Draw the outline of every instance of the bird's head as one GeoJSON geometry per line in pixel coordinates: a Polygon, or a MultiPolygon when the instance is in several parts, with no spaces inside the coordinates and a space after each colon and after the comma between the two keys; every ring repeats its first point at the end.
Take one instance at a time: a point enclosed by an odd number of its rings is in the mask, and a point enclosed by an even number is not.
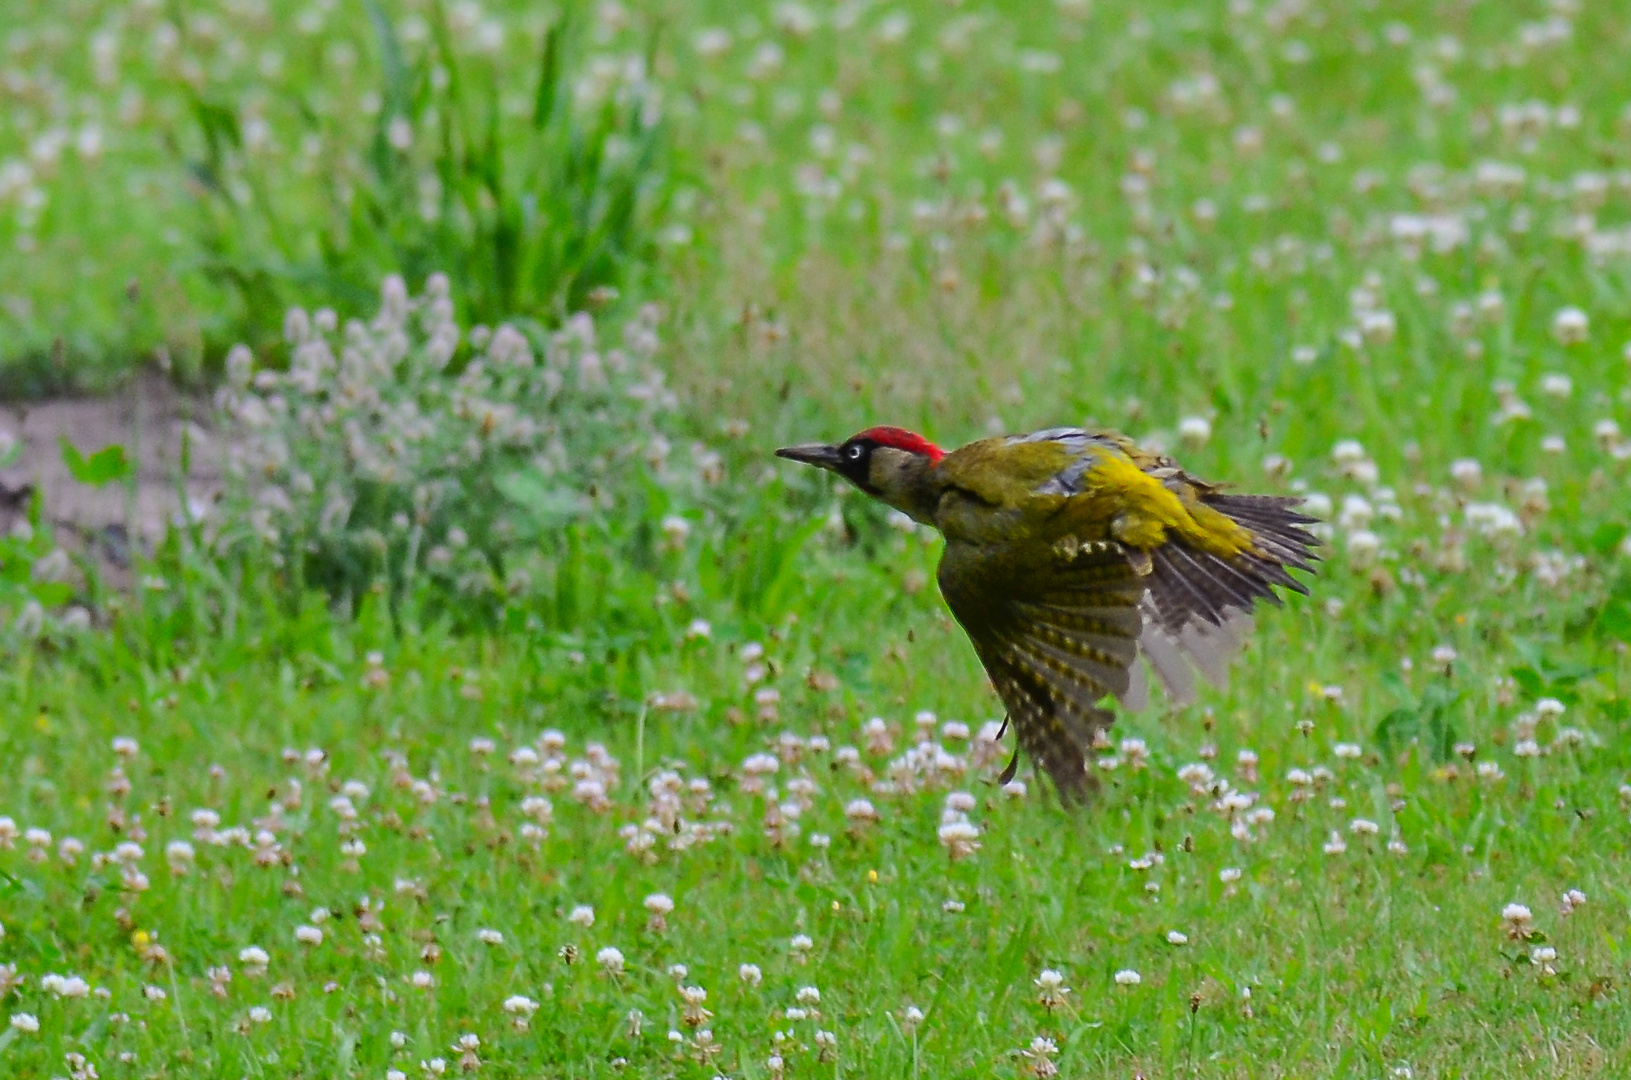
{"type": "Polygon", "coordinates": [[[778,456],[816,466],[840,474],[868,494],[922,522],[932,523],[933,493],[928,481],[929,471],[946,455],[940,448],[920,435],[900,428],[881,426],[862,431],[840,444],[808,444],[777,449],[778,456]]]}

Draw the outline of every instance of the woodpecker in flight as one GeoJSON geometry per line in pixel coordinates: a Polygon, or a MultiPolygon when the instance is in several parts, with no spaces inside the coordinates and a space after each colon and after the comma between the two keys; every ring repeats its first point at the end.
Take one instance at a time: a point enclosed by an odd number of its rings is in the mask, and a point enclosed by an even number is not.
{"type": "MultiPolygon", "coordinates": [[[[1101,702],[1110,695],[1137,709],[1145,698],[1142,655],[1175,704],[1193,699],[1196,672],[1219,684],[1250,627],[1249,611],[1260,598],[1279,603],[1273,586],[1308,592],[1287,570],[1311,571],[1317,541],[1304,527],[1315,520],[1297,512],[1298,498],[1228,493],[1187,474],[1168,457],[1141,449],[1122,434],[1059,427],[1023,435],[982,439],[947,453],[918,434],[894,427],[873,427],[838,445],[812,444],[778,449],[778,456],[836,472],[874,498],[943,533],[945,545],[937,576],[942,595],[971,642],[1016,731],[1017,742],[1068,803],[1084,797],[1091,785],[1086,756],[1114,720],[1101,702]]],[[[1018,748],[1002,777],[1012,779],[1018,748]]]]}

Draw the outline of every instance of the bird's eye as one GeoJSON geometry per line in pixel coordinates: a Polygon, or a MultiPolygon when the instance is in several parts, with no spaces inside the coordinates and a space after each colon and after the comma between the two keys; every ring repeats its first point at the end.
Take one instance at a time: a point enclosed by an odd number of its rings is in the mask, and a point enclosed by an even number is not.
{"type": "Polygon", "coordinates": [[[858,444],[853,444],[844,448],[844,454],[846,458],[853,461],[857,461],[861,459],[864,452],[862,447],[858,444]]]}

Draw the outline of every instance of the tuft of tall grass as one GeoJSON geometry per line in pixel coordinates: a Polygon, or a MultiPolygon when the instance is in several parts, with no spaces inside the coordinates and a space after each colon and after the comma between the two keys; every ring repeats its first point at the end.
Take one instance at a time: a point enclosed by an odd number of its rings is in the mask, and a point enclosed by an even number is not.
{"type": "Polygon", "coordinates": [[[216,355],[229,343],[247,339],[258,352],[274,344],[284,311],[295,306],[334,306],[343,315],[364,311],[389,273],[417,282],[441,272],[457,282],[461,319],[488,324],[519,317],[557,325],[570,313],[610,302],[649,255],[668,192],[666,134],[659,91],[647,78],[651,60],[584,63],[571,14],[559,18],[544,33],[525,109],[506,91],[514,75],[460,55],[440,4],[431,9],[431,37],[422,55],[410,58],[386,9],[367,4],[378,58],[380,110],[363,145],[344,145],[309,102],[299,108],[314,148],[323,212],[313,228],[307,194],[248,154],[237,108],[188,87],[190,132],[180,141],[196,197],[194,234],[206,274],[236,295],[237,313],[210,330],[216,355]]]}

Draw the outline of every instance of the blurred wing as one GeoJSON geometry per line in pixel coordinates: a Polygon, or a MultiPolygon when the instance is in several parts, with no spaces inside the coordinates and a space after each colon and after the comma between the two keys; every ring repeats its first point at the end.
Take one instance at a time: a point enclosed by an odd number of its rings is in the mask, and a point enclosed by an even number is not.
{"type": "MultiPolygon", "coordinates": [[[[1318,541],[1303,528],[1316,520],[1298,512],[1299,498],[1224,494],[1202,488],[1198,501],[1234,520],[1253,534],[1256,550],[1227,558],[1197,550],[1178,540],[1151,551],[1147,593],[1141,605],[1144,619],[1139,648],[1175,706],[1194,701],[1196,672],[1218,687],[1226,681],[1229,664],[1237,656],[1252,628],[1250,612],[1259,600],[1280,604],[1275,585],[1306,594],[1308,589],[1289,574],[1290,569],[1312,572],[1318,541]]],[[[1136,692],[1123,699],[1134,709],[1142,704],[1136,692]]]]}
{"type": "Polygon", "coordinates": [[[949,542],[939,572],[940,586],[951,610],[969,636],[1015,728],[1019,745],[1068,801],[1083,798],[1090,784],[1085,756],[1114,717],[1097,703],[1105,697],[1127,693],[1142,624],[1139,603],[1145,587],[1119,543],[1103,542],[1080,544],[1068,539],[1052,547],[1045,563],[1014,566],[1005,548],[994,552],[972,544],[949,542]]]}
{"type": "MultiPolygon", "coordinates": [[[[1053,442],[1068,450],[1072,460],[1037,490],[1071,499],[1087,493],[1094,465],[1107,452],[1119,455],[1201,514],[1216,511],[1250,532],[1255,549],[1230,557],[1219,556],[1174,539],[1148,552],[1129,552],[1148,589],[1139,604],[1142,626],[1138,648],[1174,705],[1186,704],[1194,699],[1197,673],[1219,687],[1226,681],[1228,668],[1252,630],[1251,610],[1260,599],[1279,604],[1275,585],[1303,593],[1308,590],[1287,572],[1293,569],[1311,572],[1317,540],[1304,528],[1316,520],[1296,511],[1302,500],[1288,497],[1226,494],[1187,475],[1169,457],[1145,451],[1117,433],[1094,433],[1082,429],[1058,428],[1014,438],[1018,442],[1053,442]]],[[[1143,667],[1133,669],[1129,685],[1114,691],[1128,708],[1142,708],[1147,698],[1143,667]]]]}

